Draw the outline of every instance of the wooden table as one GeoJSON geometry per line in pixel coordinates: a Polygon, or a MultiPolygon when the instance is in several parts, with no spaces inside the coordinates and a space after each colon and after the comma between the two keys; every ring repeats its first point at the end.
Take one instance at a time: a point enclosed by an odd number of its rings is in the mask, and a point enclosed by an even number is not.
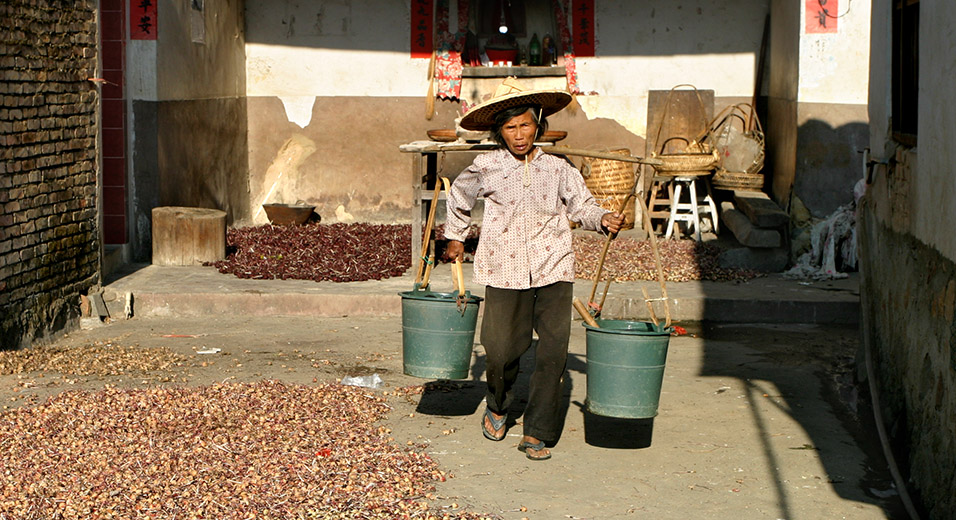
{"type": "MultiPolygon", "coordinates": [[[[417,265],[421,257],[423,222],[430,204],[438,201],[433,201],[435,185],[438,175],[440,154],[449,153],[476,152],[492,150],[497,148],[497,144],[480,142],[476,143],[421,141],[417,141],[399,146],[401,152],[414,154],[412,158],[412,222],[411,245],[411,264],[413,268],[417,265]]],[[[439,195],[439,201],[446,199],[443,190],[439,195]]]]}

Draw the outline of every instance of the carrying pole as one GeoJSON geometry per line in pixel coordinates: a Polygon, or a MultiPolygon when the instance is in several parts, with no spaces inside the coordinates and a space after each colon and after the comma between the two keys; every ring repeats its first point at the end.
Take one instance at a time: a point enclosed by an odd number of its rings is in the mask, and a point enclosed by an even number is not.
{"type": "Polygon", "coordinates": [[[614,153],[572,148],[560,146],[541,146],[540,149],[548,154],[557,155],[568,155],[607,159],[625,162],[653,165],[663,165],[662,161],[658,159],[637,157],[638,156],[623,155],[614,153]]]}

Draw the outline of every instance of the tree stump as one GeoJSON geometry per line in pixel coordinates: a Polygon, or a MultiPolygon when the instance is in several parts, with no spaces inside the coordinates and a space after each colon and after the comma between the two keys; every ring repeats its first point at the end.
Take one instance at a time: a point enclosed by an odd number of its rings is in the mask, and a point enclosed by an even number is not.
{"type": "Polygon", "coordinates": [[[157,265],[199,265],[224,259],[226,237],[225,222],[226,212],[214,209],[170,206],[152,208],[152,264],[157,265]]]}

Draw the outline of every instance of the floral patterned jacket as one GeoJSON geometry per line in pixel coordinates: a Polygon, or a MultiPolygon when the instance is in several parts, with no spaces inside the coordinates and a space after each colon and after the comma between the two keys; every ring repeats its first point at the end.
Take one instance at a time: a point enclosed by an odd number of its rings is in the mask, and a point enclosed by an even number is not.
{"type": "Polygon", "coordinates": [[[449,239],[464,241],[471,221],[471,213],[479,197],[484,197],[484,214],[474,268],[474,279],[476,283],[498,288],[521,289],[544,286],[560,281],[574,282],[574,257],[569,219],[579,222],[584,229],[601,230],[601,216],[609,212],[598,205],[586,187],[580,172],[566,159],[534,149],[534,157],[526,163],[518,160],[506,149],[499,149],[478,156],[454,181],[446,201],[447,216],[444,234],[449,239]]]}

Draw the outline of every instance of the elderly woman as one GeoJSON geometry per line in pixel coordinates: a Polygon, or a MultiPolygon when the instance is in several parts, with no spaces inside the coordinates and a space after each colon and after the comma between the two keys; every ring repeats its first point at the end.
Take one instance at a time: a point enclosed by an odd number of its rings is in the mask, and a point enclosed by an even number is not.
{"type": "Polygon", "coordinates": [[[479,339],[486,352],[486,408],[481,425],[484,437],[498,442],[506,436],[508,410],[513,400],[513,387],[518,375],[520,358],[531,346],[534,332],[538,338],[527,404],[524,411],[523,437],[518,447],[532,461],[551,458],[550,448],[560,437],[562,383],[566,365],[570,332],[574,260],[569,217],[587,229],[617,233],[625,218],[600,207],[586,188],[580,173],[566,159],[544,153],[534,144],[547,128],[546,117],[564,108],[572,98],[564,91],[527,91],[509,77],[490,100],[471,109],[459,123],[468,130],[488,130],[501,148],[480,155],[456,178],[448,194],[445,236],[450,239],[446,252],[446,259],[462,258],[472,210],[479,196],[484,198],[484,215],[474,263],[474,282],[485,285],[485,306],[479,339]]]}

